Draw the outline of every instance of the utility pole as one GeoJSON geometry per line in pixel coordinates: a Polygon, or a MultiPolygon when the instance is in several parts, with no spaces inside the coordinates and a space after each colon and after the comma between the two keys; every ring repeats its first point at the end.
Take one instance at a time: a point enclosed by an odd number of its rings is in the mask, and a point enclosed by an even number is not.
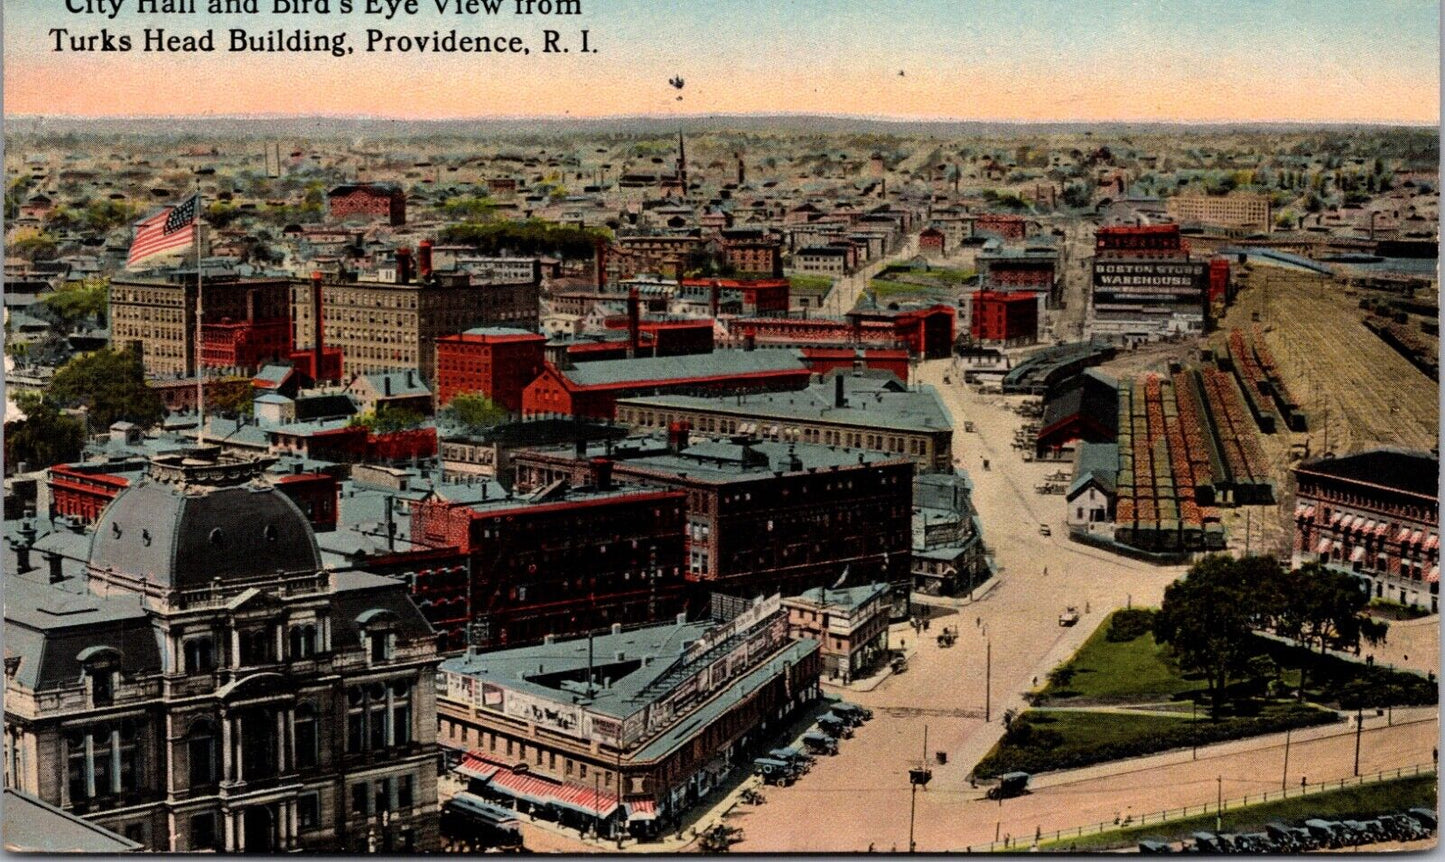
{"type": "Polygon", "coordinates": [[[1357,723],[1354,758],[1354,774],[1357,778],[1360,774],[1360,753],[1363,719],[1363,707],[1358,707],[1356,723],[1357,723]]]}
{"type": "Polygon", "coordinates": [[[991,722],[991,638],[986,643],[986,666],[985,697],[985,719],[986,723],[991,722]]]}
{"type": "Polygon", "coordinates": [[[1217,777],[1217,795],[1216,818],[1216,832],[1222,831],[1222,775],[1217,777]]]}
{"type": "Polygon", "coordinates": [[[1290,742],[1292,729],[1287,729],[1286,736],[1286,742],[1284,754],[1284,762],[1282,774],[1281,789],[1283,791],[1287,789],[1288,769],[1290,742]]]}
{"type": "Polygon", "coordinates": [[[1192,760],[1197,760],[1197,697],[1191,699],[1191,722],[1192,760]]]}
{"type": "Polygon", "coordinates": [[[908,853],[916,852],[915,830],[916,808],[916,796],[919,786],[925,786],[931,779],[931,771],[927,767],[927,736],[928,726],[924,726],[922,759],[920,765],[917,769],[910,769],[910,813],[908,853]]]}

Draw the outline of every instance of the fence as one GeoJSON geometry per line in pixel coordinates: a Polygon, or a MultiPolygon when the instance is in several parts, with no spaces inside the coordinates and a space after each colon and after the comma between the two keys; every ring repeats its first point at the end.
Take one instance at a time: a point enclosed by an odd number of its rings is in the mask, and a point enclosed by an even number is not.
{"type": "MultiPolygon", "coordinates": [[[[1437,767],[1432,763],[1382,770],[1372,774],[1345,778],[1292,789],[1288,788],[1224,800],[1148,813],[1136,818],[1117,819],[1046,832],[1038,832],[1032,841],[1027,836],[1009,837],[986,844],[964,848],[966,853],[1016,851],[1047,843],[1149,825],[1163,826],[1171,821],[1212,814],[1222,814],[1234,809],[1292,798],[1299,798],[1348,787],[1435,773],[1437,767]]],[[[1120,844],[1131,844],[1131,840],[1121,839],[1120,844]]]]}

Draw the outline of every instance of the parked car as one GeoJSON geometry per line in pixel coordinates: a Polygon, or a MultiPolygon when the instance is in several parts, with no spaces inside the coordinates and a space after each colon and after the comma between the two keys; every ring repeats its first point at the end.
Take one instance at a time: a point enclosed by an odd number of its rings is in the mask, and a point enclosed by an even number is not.
{"type": "Polygon", "coordinates": [[[1070,627],[1076,625],[1080,619],[1080,615],[1076,607],[1070,606],[1059,616],[1059,625],[1065,627],[1070,627]]]}

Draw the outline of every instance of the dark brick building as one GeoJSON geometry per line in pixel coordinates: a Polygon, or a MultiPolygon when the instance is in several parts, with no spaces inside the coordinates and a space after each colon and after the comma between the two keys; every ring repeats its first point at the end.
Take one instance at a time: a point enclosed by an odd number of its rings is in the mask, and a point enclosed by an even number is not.
{"type": "Polygon", "coordinates": [[[406,195],[399,187],[388,184],[344,184],[335,187],[328,192],[328,206],[331,217],[340,220],[354,218],[363,218],[369,220],[381,220],[393,226],[406,224],[406,195]]]}
{"type": "MultiPolygon", "coordinates": [[[[525,496],[515,496],[492,482],[482,502],[457,503],[436,497],[422,500],[411,509],[411,540],[429,548],[452,548],[470,560],[469,580],[445,573],[434,582],[417,582],[417,596],[424,615],[456,618],[458,614],[429,614],[433,605],[464,606],[471,628],[470,643],[484,648],[538,643],[548,636],[570,636],[615,623],[634,625],[672,618],[685,608],[683,572],[685,495],[669,490],[613,487],[605,468],[591,481],[568,488],[556,482],[525,496]]],[[[453,629],[446,633],[451,650],[467,644],[469,633],[453,629]]]]}
{"type": "Polygon", "coordinates": [[[912,460],[872,452],[811,444],[691,439],[687,424],[679,424],[663,436],[635,438],[620,443],[517,452],[514,458],[519,488],[539,488],[560,480],[578,483],[591,481],[600,469],[619,480],[685,492],[687,519],[687,578],[712,590],[747,597],[781,591],[785,595],[835,583],[846,569],[849,583],[884,581],[895,584],[905,606],[910,581],[912,460]]]}

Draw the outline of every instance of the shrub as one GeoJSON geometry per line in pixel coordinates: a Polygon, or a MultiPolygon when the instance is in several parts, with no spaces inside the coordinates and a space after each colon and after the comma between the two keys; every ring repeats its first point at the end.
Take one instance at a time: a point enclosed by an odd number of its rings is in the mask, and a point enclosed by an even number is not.
{"type": "Polygon", "coordinates": [[[1116,611],[1112,616],[1106,636],[1107,640],[1113,642],[1126,642],[1131,641],[1151,631],[1156,614],[1155,609],[1128,609],[1116,611]]]}

